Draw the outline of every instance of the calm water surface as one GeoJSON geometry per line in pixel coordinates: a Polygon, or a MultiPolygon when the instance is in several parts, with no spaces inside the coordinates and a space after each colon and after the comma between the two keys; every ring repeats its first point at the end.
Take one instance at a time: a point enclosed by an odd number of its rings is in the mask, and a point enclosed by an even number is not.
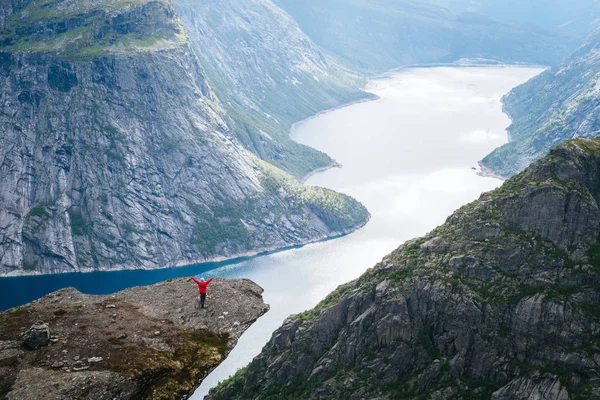
{"type": "Polygon", "coordinates": [[[506,142],[505,128],[511,123],[501,109],[500,98],[512,88],[540,73],[542,69],[506,67],[478,67],[474,68],[430,68],[405,70],[369,83],[368,90],[378,95],[379,100],[353,105],[321,115],[297,125],[292,134],[294,139],[328,153],[344,166],[312,176],[306,183],[330,188],[355,196],[371,211],[372,219],[366,227],[346,237],[270,255],[227,264],[216,264],[152,271],[129,271],[43,277],[12,278],[0,280],[0,308],[21,304],[64,286],[74,286],[86,293],[109,293],[126,287],[149,284],[173,277],[200,274],[211,276],[251,278],[265,289],[264,297],[272,310],[257,321],[243,336],[228,358],[203,383],[192,398],[201,400],[209,389],[247,363],[256,355],[287,316],[311,308],[340,284],[356,278],[404,241],[424,234],[443,222],[451,212],[501,183],[497,179],[479,177],[472,168],[492,149],[506,142]]]}

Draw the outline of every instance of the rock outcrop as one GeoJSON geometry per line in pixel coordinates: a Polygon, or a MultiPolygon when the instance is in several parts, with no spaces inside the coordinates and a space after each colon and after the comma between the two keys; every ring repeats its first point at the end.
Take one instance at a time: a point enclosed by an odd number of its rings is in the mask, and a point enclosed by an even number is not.
{"type": "Polygon", "coordinates": [[[512,118],[512,125],[508,128],[509,136],[509,143],[498,148],[482,160],[481,164],[500,176],[509,177],[521,171],[531,163],[547,154],[551,148],[562,142],[579,136],[594,137],[600,133],[600,29],[592,34],[578,50],[558,65],[514,89],[503,98],[504,110],[512,118]]]}
{"type": "Polygon", "coordinates": [[[262,289],[251,281],[215,279],[210,285],[206,309],[199,308],[197,286],[183,278],[150,286],[133,288],[108,296],[87,296],[71,288],[57,291],[29,304],[0,313],[0,397],[10,399],[38,399],[42,398],[63,399],[140,399],[144,398],[179,399],[190,395],[204,377],[224,359],[242,333],[259,317],[269,309],[262,299],[262,289]],[[32,350],[22,344],[21,329],[41,319],[50,327],[52,336],[49,345],[32,350]]]}
{"type": "Polygon", "coordinates": [[[220,259],[288,247],[343,234],[361,226],[368,220],[367,210],[351,198],[325,189],[303,187],[297,181],[244,149],[228,122],[230,118],[214,92],[173,6],[168,1],[58,2],[35,1],[1,3],[0,75],[0,274],[51,273],[130,268],[155,268],[220,259]]]}
{"type": "Polygon", "coordinates": [[[357,399],[427,398],[436,399],[542,399],[556,400],[600,398],[600,177],[600,141],[580,138],[565,143],[496,190],[482,195],[480,199],[459,209],[445,223],[424,237],[407,242],[356,281],[341,286],[314,309],[289,318],[250,365],[210,392],[210,399],[236,399],[297,398],[320,399],[340,398],[357,399]]]}
{"type": "Polygon", "coordinates": [[[24,332],[22,336],[23,344],[30,349],[34,350],[42,346],[44,346],[50,343],[50,330],[48,325],[42,321],[38,321],[28,329],[24,332]]]}

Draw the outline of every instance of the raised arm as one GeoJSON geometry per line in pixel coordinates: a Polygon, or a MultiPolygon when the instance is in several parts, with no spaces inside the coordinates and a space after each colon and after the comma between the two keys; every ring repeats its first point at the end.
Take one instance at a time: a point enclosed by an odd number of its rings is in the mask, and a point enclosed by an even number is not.
{"type": "Polygon", "coordinates": [[[191,280],[195,282],[196,284],[200,284],[200,282],[196,279],[193,277],[191,277],[191,280]]]}
{"type": "Polygon", "coordinates": [[[208,284],[214,279],[212,278],[211,278],[207,280],[206,283],[207,284],[208,284]]]}

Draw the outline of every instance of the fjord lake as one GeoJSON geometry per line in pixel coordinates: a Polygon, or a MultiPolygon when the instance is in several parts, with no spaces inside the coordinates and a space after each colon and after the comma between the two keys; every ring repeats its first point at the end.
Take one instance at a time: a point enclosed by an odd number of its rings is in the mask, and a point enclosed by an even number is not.
{"type": "Polygon", "coordinates": [[[378,96],[378,100],[355,104],[319,115],[296,125],[292,132],[293,139],[327,153],[343,166],[310,176],[306,184],[330,188],[348,194],[362,202],[371,214],[371,220],[365,227],[345,237],[255,259],[219,269],[220,275],[251,278],[265,289],[264,298],[272,309],[246,331],[227,359],[205,379],[192,398],[201,400],[210,389],[248,363],[257,355],[273,333],[289,315],[311,308],[339,285],[357,278],[406,240],[421,236],[444,222],[453,211],[502,184],[501,180],[479,174],[477,162],[495,148],[507,142],[506,128],[511,121],[502,111],[501,98],[513,88],[542,72],[541,68],[506,67],[447,67],[404,69],[370,81],[366,89],[378,96]]]}
{"type": "MultiPolygon", "coordinates": [[[[457,208],[478,198],[481,193],[498,187],[503,181],[481,175],[476,163],[492,150],[508,141],[505,129],[511,122],[502,111],[501,97],[513,88],[541,72],[541,68],[502,66],[480,67],[444,67],[405,69],[369,81],[366,90],[378,96],[376,100],[355,104],[319,115],[296,125],[291,133],[294,140],[325,152],[343,166],[310,176],[306,184],[326,187],[352,196],[362,202],[371,214],[371,220],[364,228],[344,237],[271,254],[232,261],[158,270],[123,271],[0,278],[0,308],[4,309],[28,302],[60,288],[72,286],[87,294],[107,294],[132,286],[146,285],[176,277],[193,275],[251,279],[265,288],[264,299],[272,309],[246,331],[227,359],[207,377],[192,398],[201,400],[209,389],[251,361],[288,316],[311,308],[339,285],[357,278],[406,240],[423,235],[443,222],[457,208]]],[[[195,284],[190,284],[190,290],[196,290],[195,284]]]]}

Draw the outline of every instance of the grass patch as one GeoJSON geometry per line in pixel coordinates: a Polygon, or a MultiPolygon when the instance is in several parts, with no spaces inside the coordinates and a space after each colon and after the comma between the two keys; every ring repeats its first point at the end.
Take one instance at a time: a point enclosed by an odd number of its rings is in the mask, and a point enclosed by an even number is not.
{"type": "Polygon", "coordinates": [[[132,0],[119,0],[112,2],[79,3],[66,9],[57,7],[53,2],[41,0],[32,2],[6,18],[0,39],[6,52],[29,52],[56,53],[58,57],[70,61],[88,60],[110,54],[124,54],[128,56],[151,51],[158,42],[165,42],[164,47],[180,46],[186,41],[179,21],[176,17],[170,4],[163,2],[140,2],[132,0]]]}
{"type": "Polygon", "coordinates": [[[171,342],[175,346],[175,351],[159,351],[148,348],[137,348],[133,351],[122,351],[126,354],[129,353],[134,354],[133,358],[120,358],[112,367],[132,378],[137,382],[141,389],[138,398],[173,399],[178,399],[187,397],[207,374],[223,360],[228,349],[229,335],[218,335],[205,331],[195,331],[193,332],[182,332],[179,338],[171,342]]]}
{"type": "Polygon", "coordinates": [[[361,203],[346,195],[324,188],[304,185],[288,174],[281,170],[255,157],[254,162],[264,171],[260,176],[261,183],[266,190],[273,194],[285,199],[292,208],[307,207],[314,213],[333,231],[341,232],[351,229],[368,220],[369,214],[367,210],[361,203]]]}
{"type": "Polygon", "coordinates": [[[84,236],[88,234],[92,224],[88,224],[84,219],[81,213],[71,210],[68,211],[69,214],[72,234],[75,236],[84,236]]]}
{"type": "Polygon", "coordinates": [[[42,219],[46,219],[50,218],[52,214],[50,210],[48,210],[48,205],[38,205],[32,208],[31,208],[27,215],[27,217],[37,217],[42,219]]]}

